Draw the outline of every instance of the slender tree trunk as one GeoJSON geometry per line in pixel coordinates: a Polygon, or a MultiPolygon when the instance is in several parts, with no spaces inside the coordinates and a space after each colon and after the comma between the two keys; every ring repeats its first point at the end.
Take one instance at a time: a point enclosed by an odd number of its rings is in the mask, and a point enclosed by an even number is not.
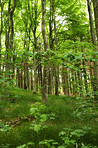
{"type": "Polygon", "coordinates": [[[98,40],[98,0],[93,0],[94,11],[95,19],[96,32],[97,38],[97,42],[98,40]]]}
{"type": "Polygon", "coordinates": [[[75,72],[75,83],[74,81],[75,85],[75,96],[78,96],[78,81],[77,72],[75,72]]]}
{"type": "Polygon", "coordinates": [[[11,74],[12,73],[10,73],[12,69],[12,62],[11,64],[12,60],[12,54],[10,53],[13,53],[13,43],[14,33],[14,29],[13,16],[16,5],[16,0],[14,0],[14,3],[12,7],[11,4],[11,0],[9,0],[8,3],[8,11],[7,18],[5,20],[5,30],[6,34],[5,32],[6,35],[5,39],[6,53],[6,73],[10,78],[11,74]]]}
{"type": "Polygon", "coordinates": [[[21,87],[21,77],[20,70],[21,69],[17,68],[17,84],[20,89],[21,87]]]}
{"type": "Polygon", "coordinates": [[[69,95],[69,89],[68,76],[68,70],[67,66],[65,70],[66,74],[66,95],[69,95]]]}
{"type": "MultiPolygon", "coordinates": [[[[91,0],[87,0],[88,8],[89,16],[90,28],[91,34],[92,42],[96,47],[95,51],[98,51],[98,45],[96,44],[96,40],[95,36],[94,27],[92,13],[92,9],[91,4],[92,4],[91,0]]],[[[94,96],[95,100],[98,99],[98,92],[97,94],[98,90],[98,61],[95,61],[94,64],[94,82],[90,82],[95,85],[93,87],[94,89],[94,96]]],[[[93,0],[94,11],[95,17],[95,23],[96,29],[97,41],[98,39],[98,0],[93,0]]],[[[96,60],[96,55],[94,57],[96,60]]]]}
{"type": "MultiPolygon", "coordinates": [[[[51,68],[49,68],[49,72],[48,83],[48,94],[51,94],[51,68]]],[[[49,65],[49,67],[50,67],[50,66],[49,65]]]]}
{"type": "Polygon", "coordinates": [[[41,59],[39,57],[38,64],[39,62],[38,67],[38,75],[39,81],[39,85],[41,88],[40,92],[42,92],[42,85],[43,87],[42,82],[42,70],[41,59]]]}
{"type": "Polygon", "coordinates": [[[65,70],[66,70],[63,66],[62,69],[62,80],[63,92],[65,96],[66,94],[66,74],[65,70]]]}
{"type": "Polygon", "coordinates": [[[76,91],[75,82],[75,74],[73,70],[72,71],[72,88],[73,90],[72,91],[74,97],[76,95],[76,91]]]}
{"type": "Polygon", "coordinates": [[[27,89],[27,83],[26,70],[26,63],[24,63],[24,89],[27,89]]]}
{"type": "MultiPolygon", "coordinates": [[[[28,64],[29,60],[28,55],[26,58],[27,63],[26,61],[26,71],[27,83],[27,87],[29,90],[29,62],[28,64]]],[[[27,51],[28,53],[30,46],[29,48],[30,45],[30,27],[28,32],[29,34],[28,36],[29,40],[27,44],[27,51]]]]}
{"type": "Polygon", "coordinates": [[[88,94],[88,86],[87,77],[87,73],[85,67],[85,60],[84,59],[82,60],[83,70],[82,68],[83,72],[84,82],[85,86],[86,94],[88,94]]]}
{"type": "Polygon", "coordinates": [[[31,90],[33,90],[33,70],[31,66],[31,90]]]}
{"type": "MultiPolygon", "coordinates": [[[[29,62],[28,54],[27,55],[25,52],[24,57],[24,89],[29,89],[29,67],[28,60],[29,62]]],[[[24,22],[25,26],[26,31],[25,29],[24,45],[24,48],[27,52],[27,54],[29,51],[30,37],[30,25],[28,30],[27,22],[24,22]],[[27,40],[28,40],[28,41],[27,42],[27,40]]]]}
{"type": "Polygon", "coordinates": [[[1,41],[1,37],[3,30],[3,7],[1,1],[2,0],[0,0],[1,12],[1,21],[0,34],[0,76],[1,74],[1,56],[2,46],[1,41]]]}
{"type": "Polygon", "coordinates": [[[72,95],[72,74],[70,69],[69,68],[70,73],[69,74],[69,87],[70,95],[72,95]]]}
{"type": "MultiPolygon", "coordinates": [[[[95,100],[98,99],[98,64],[97,55],[94,56],[94,57],[97,61],[94,62],[94,85],[95,83],[94,88],[95,93],[94,98],[95,100]]],[[[96,32],[97,38],[96,48],[95,51],[98,52],[98,0],[93,0],[94,11],[95,19],[96,32]]]]}
{"type": "Polygon", "coordinates": [[[79,89],[79,93],[80,97],[83,96],[83,91],[82,84],[83,86],[81,75],[82,75],[80,70],[78,70],[77,73],[78,81],[79,89]]]}
{"type": "MultiPolygon", "coordinates": [[[[52,7],[50,3],[50,17],[49,17],[49,46],[51,50],[53,50],[53,27],[52,27],[52,23],[53,23],[53,14],[52,14],[52,7]]],[[[49,80],[48,81],[49,81],[49,85],[48,86],[50,86],[48,87],[48,92],[49,94],[52,94],[52,89],[53,89],[53,73],[54,73],[54,69],[53,69],[53,63],[51,63],[49,64],[49,80]]],[[[52,55],[49,55],[52,56],[52,55]]],[[[51,2],[50,2],[51,3],[51,2]]]]}
{"type": "Polygon", "coordinates": [[[9,47],[10,35],[10,28],[9,19],[9,15],[8,18],[5,19],[5,25],[4,23],[5,27],[5,45],[6,49],[5,56],[5,67],[6,77],[10,76],[9,71],[10,70],[9,66],[10,68],[9,63],[9,51],[10,45],[9,47]]]}
{"type": "MultiPolygon", "coordinates": [[[[34,0],[34,3],[32,3],[32,7],[30,10],[30,5],[28,2],[28,7],[30,15],[31,27],[33,33],[34,41],[34,48],[33,53],[37,52],[38,48],[37,50],[37,38],[36,34],[37,28],[38,12],[38,0],[34,0]],[[32,19],[33,17],[33,21],[32,19]]],[[[33,62],[34,70],[34,92],[37,92],[38,90],[38,59],[34,58],[33,62]]]]}
{"type": "MultiPolygon", "coordinates": [[[[54,35],[56,48],[57,50],[57,33],[56,26],[55,13],[54,4],[54,0],[50,0],[52,8],[53,14],[54,30],[54,35]]],[[[59,64],[57,62],[57,66],[55,70],[55,95],[58,95],[59,93],[58,89],[59,87],[59,64]]]]}
{"type": "Polygon", "coordinates": [[[93,78],[94,74],[94,70],[93,70],[94,68],[94,64],[91,60],[89,66],[90,64],[89,72],[90,70],[90,75],[91,87],[93,91],[94,89],[94,85],[93,82],[94,84],[93,78]]]}
{"type": "MultiPolygon", "coordinates": [[[[14,32],[14,28],[13,15],[15,10],[16,4],[16,0],[14,0],[14,3],[12,9],[11,8],[11,0],[9,0],[9,7],[10,21],[10,32],[11,30],[10,37],[10,52],[12,52],[13,54],[14,50],[13,46],[14,32]]],[[[13,56],[13,62],[12,60],[13,66],[11,64],[10,67],[12,70],[13,68],[12,72],[13,70],[12,79],[14,76],[14,67],[15,62],[14,53],[13,56]]],[[[10,54],[9,57],[10,61],[12,57],[11,56],[10,54]]]]}
{"type": "MultiPolygon", "coordinates": [[[[22,90],[23,88],[23,67],[22,67],[20,71],[21,77],[21,83],[20,81],[21,85],[20,83],[22,90]]],[[[21,66],[23,66],[22,64],[23,62],[22,60],[21,66]]]]}
{"type": "MultiPolygon", "coordinates": [[[[38,59],[35,59],[34,57],[34,92],[37,92],[38,90],[38,59]]],[[[37,52],[37,44],[36,31],[34,31],[34,52],[37,52]]]]}
{"type": "Polygon", "coordinates": [[[91,2],[92,4],[91,0],[87,0],[88,9],[89,15],[90,29],[92,41],[93,44],[96,45],[96,41],[94,29],[93,19],[92,14],[92,7],[91,2]]]}
{"type": "MultiPolygon", "coordinates": [[[[46,52],[48,48],[48,42],[46,32],[46,11],[45,4],[45,0],[41,0],[42,6],[42,33],[44,44],[44,51],[46,52]]],[[[47,62],[44,66],[44,70],[43,81],[43,91],[42,96],[43,98],[43,102],[48,102],[48,64],[47,62]]],[[[48,55],[46,55],[45,58],[48,59],[48,55]]]]}

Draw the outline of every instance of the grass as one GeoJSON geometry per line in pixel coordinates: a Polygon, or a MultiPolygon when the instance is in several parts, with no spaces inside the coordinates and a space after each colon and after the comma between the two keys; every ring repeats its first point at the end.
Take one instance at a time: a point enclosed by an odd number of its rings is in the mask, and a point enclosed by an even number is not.
{"type": "Polygon", "coordinates": [[[46,110],[43,112],[49,114],[54,113],[55,115],[55,119],[53,120],[49,120],[45,123],[49,127],[45,129],[38,134],[37,134],[32,130],[30,128],[32,122],[32,118],[30,117],[29,119],[31,105],[35,102],[41,102],[41,95],[39,94],[33,94],[31,91],[19,89],[12,89],[14,90],[9,90],[9,93],[7,97],[4,97],[0,99],[0,125],[2,130],[0,130],[0,148],[15,148],[20,145],[23,144],[27,143],[31,141],[35,142],[35,144],[34,148],[38,148],[38,142],[45,139],[53,139],[58,142],[62,143],[60,137],[59,139],[58,133],[64,129],[62,128],[77,129],[88,128],[88,132],[83,138],[84,143],[93,145],[97,145],[98,133],[98,126],[97,128],[98,120],[98,105],[91,102],[89,98],[86,102],[86,107],[85,104],[85,99],[78,100],[74,97],[62,96],[56,96],[50,95],[48,104],[46,106],[46,110]],[[76,111],[77,111],[76,114],[72,114],[76,111]],[[76,115],[80,113],[82,114],[78,115],[76,115]]]}

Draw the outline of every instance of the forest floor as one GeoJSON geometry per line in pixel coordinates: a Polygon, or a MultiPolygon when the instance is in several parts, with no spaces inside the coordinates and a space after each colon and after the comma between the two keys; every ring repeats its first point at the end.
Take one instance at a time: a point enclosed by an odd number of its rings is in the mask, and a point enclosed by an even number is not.
{"type": "Polygon", "coordinates": [[[46,103],[46,108],[41,112],[39,116],[46,114],[51,116],[50,117],[50,118],[45,121],[44,124],[48,127],[42,129],[37,132],[30,128],[32,124],[32,122],[36,120],[34,115],[30,114],[30,108],[31,110],[33,104],[36,104],[36,102],[40,102],[41,104],[41,95],[39,94],[33,94],[33,92],[27,90],[17,89],[12,89],[14,90],[10,90],[0,97],[0,148],[15,148],[21,145],[20,148],[26,147],[42,148],[46,148],[50,146],[48,145],[52,145],[50,147],[56,148],[62,146],[62,148],[72,148],[76,147],[81,148],[97,148],[98,146],[98,104],[94,102],[92,98],[84,98],[74,97],[64,96],[66,95],[59,96],[49,95],[49,101],[47,105],[46,103]],[[44,141],[43,145],[39,146],[39,141],[44,141]],[[71,140],[75,140],[76,144],[73,144],[71,140]],[[29,142],[28,147],[26,144],[29,142]],[[47,139],[46,142],[43,140],[47,139]],[[30,142],[35,142],[33,146],[33,143],[30,142]]]}

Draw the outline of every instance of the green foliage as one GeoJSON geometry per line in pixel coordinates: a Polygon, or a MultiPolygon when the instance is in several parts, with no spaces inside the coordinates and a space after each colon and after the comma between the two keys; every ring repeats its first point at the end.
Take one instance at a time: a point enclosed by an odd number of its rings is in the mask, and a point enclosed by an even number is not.
{"type": "MultiPolygon", "coordinates": [[[[0,77],[0,99],[5,99],[3,100],[7,99],[6,100],[8,99],[9,101],[10,96],[9,92],[11,91],[9,90],[15,87],[15,80],[13,80],[10,78],[6,77],[2,75],[0,77]]],[[[17,96],[16,94],[15,97],[17,96]]],[[[10,101],[11,101],[11,100],[10,99],[10,101]]]]}
{"type": "Polygon", "coordinates": [[[81,120],[87,120],[87,116],[93,114],[93,112],[96,112],[95,108],[93,103],[94,103],[92,99],[90,98],[86,98],[88,99],[82,100],[81,105],[80,102],[75,103],[77,104],[77,108],[74,110],[73,114],[74,118],[77,118],[81,120]],[[85,117],[86,115],[86,119],[85,117]]]}
{"type": "Polygon", "coordinates": [[[33,146],[34,144],[34,142],[29,142],[26,144],[24,144],[17,147],[15,148],[28,148],[33,146]]]}
{"type": "Polygon", "coordinates": [[[58,145],[58,142],[56,142],[52,139],[47,140],[47,139],[43,141],[38,142],[40,143],[38,144],[41,145],[48,147],[46,148],[55,148],[55,145],[58,145]]]}
{"type": "MultiPolygon", "coordinates": [[[[71,130],[73,129],[64,128],[64,130],[59,133],[59,135],[61,138],[63,142],[63,145],[58,147],[58,148],[67,147],[65,148],[70,148],[70,147],[74,148],[75,146],[78,147],[83,148],[81,147],[85,148],[83,147],[89,147],[87,148],[91,147],[92,148],[92,146],[91,145],[85,146],[85,143],[84,145],[82,139],[83,141],[83,137],[85,137],[85,135],[89,133],[89,129],[87,128],[81,129],[71,130]]],[[[96,147],[95,145],[94,147],[96,147]]]]}
{"type": "Polygon", "coordinates": [[[2,106],[2,114],[0,114],[0,119],[2,119],[2,127],[0,133],[0,147],[6,146],[7,143],[10,144],[9,148],[12,147],[19,147],[17,146],[26,147],[37,147],[35,148],[42,147],[47,147],[51,148],[51,147],[55,148],[60,147],[72,147],[72,148],[76,146],[76,145],[81,148],[85,146],[85,147],[89,146],[87,147],[93,148],[95,144],[96,146],[97,144],[97,115],[96,106],[89,106],[93,101],[89,99],[87,99],[88,108],[89,107],[91,107],[93,111],[89,113],[88,111],[85,115],[85,119],[80,122],[80,118],[76,118],[78,117],[72,115],[72,114],[76,108],[82,105],[86,100],[81,98],[77,99],[74,98],[76,97],[70,97],[62,95],[63,96],[49,96],[49,104],[45,105],[37,101],[41,101],[41,97],[42,96],[33,94],[31,91],[19,89],[17,88],[18,89],[10,90],[9,96],[14,96],[16,93],[18,97],[19,98],[15,97],[19,100],[14,103],[13,103],[9,101],[5,101],[3,100],[0,102],[2,106]],[[29,145],[27,144],[31,141],[32,144],[34,141],[34,145],[29,145]],[[4,131],[7,127],[8,131],[4,131]],[[79,104],[76,103],[78,102],[79,104]]]}
{"type": "Polygon", "coordinates": [[[32,129],[36,132],[38,133],[39,131],[44,129],[48,127],[47,126],[45,123],[48,119],[53,120],[55,119],[55,114],[51,113],[52,114],[46,114],[42,113],[46,110],[46,106],[45,105],[38,102],[36,102],[36,103],[32,105],[30,111],[30,115],[33,115],[35,119],[36,120],[32,121],[32,123],[30,129],[32,129]]]}
{"type": "Polygon", "coordinates": [[[8,124],[4,125],[4,124],[1,120],[0,123],[0,131],[3,132],[9,132],[11,130],[11,126],[7,125],[8,124]]]}
{"type": "Polygon", "coordinates": [[[0,148],[9,148],[10,146],[10,144],[2,144],[1,143],[0,148]]]}
{"type": "Polygon", "coordinates": [[[30,115],[33,115],[35,119],[36,120],[32,121],[32,125],[31,125],[30,129],[32,129],[36,132],[38,133],[41,129],[42,130],[47,127],[44,123],[45,123],[46,120],[47,122],[47,115],[45,114],[41,114],[42,111],[45,110],[46,107],[44,107],[46,106],[38,102],[36,102],[36,103],[32,105],[30,111],[30,115]]]}

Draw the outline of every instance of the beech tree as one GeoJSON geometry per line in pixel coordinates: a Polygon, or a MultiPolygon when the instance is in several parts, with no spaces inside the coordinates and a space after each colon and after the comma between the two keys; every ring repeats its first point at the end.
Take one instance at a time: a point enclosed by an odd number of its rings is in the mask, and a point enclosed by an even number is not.
{"type": "MultiPolygon", "coordinates": [[[[46,32],[46,13],[45,0],[43,0],[41,1],[42,5],[42,33],[44,44],[44,50],[46,53],[48,48],[49,48],[46,32]]],[[[48,58],[48,54],[46,54],[45,59],[46,62],[44,66],[44,70],[43,83],[43,93],[42,91],[43,98],[43,102],[47,102],[48,100],[48,60],[47,62],[48,58]]]]}

